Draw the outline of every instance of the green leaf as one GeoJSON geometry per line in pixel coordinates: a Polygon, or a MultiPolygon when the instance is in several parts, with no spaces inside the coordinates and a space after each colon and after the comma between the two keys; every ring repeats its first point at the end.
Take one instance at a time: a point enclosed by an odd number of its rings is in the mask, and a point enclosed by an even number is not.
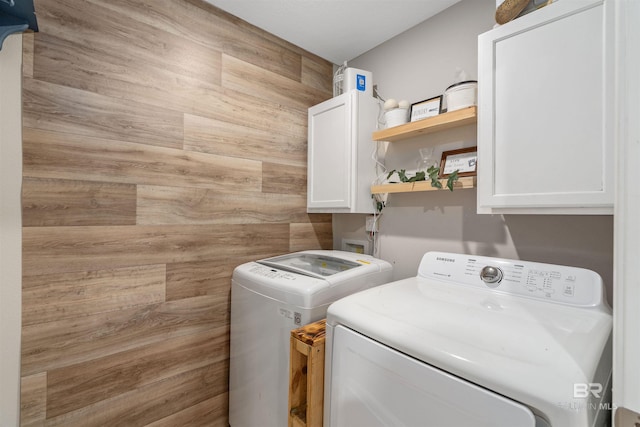
{"type": "Polygon", "coordinates": [[[454,189],[454,183],[458,181],[459,178],[458,175],[459,170],[457,170],[452,173],[449,176],[447,180],[447,188],[451,191],[455,190],[454,189]]]}
{"type": "Polygon", "coordinates": [[[406,175],[406,171],[405,169],[401,169],[398,173],[398,175],[400,179],[401,182],[409,182],[409,177],[408,179],[406,175]]]}
{"type": "Polygon", "coordinates": [[[432,166],[428,168],[427,172],[431,181],[431,186],[435,188],[442,188],[442,185],[438,178],[440,168],[436,166],[432,166]]]}
{"type": "Polygon", "coordinates": [[[388,180],[396,171],[395,169],[391,171],[390,171],[387,176],[386,179],[388,180]]]}
{"type": "Polygon", "coordinates": [[[411,177],[408,181],[409,182],[424,181],[425,179],[425,172],[423,171],[418,171],[415,176],[411,177]]]}

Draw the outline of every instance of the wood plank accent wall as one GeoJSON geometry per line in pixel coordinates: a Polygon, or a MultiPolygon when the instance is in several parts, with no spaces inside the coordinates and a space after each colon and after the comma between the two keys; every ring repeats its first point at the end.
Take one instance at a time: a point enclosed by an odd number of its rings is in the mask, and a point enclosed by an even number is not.
{"type": "Polygon", "coordinates": [[[24,36],[23,123],[23,295],[21,425],[26,426],[227,426],[228,393],[230,280],[233,268],[242,262],[297,250],[332,247],[331,214],[306,214],[306,156],[307,108],[331,97],[332,64],[198,0],[35,0],[40,32],[24,36]]]}

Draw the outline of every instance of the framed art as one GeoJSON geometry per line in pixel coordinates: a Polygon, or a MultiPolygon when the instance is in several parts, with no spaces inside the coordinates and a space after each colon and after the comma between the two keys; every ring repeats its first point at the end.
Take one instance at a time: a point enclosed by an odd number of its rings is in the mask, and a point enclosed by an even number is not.
{"type": "Polygon", "coordinates": [[[469,176],[473,176],[477,175],[477,146],[454,150],[452,150],[443,152],[440,165],[440,178],[447,178],[449,175],[457,170],[459,177],[469,176]]]}
{"type": "Polygon", "coordinates": [[[412,122],[420,120],[426,118],[435,116],[440,114],[442,106],[442,95],[435,97],[412,104],[411,107],[410,121],[412,122]]]}

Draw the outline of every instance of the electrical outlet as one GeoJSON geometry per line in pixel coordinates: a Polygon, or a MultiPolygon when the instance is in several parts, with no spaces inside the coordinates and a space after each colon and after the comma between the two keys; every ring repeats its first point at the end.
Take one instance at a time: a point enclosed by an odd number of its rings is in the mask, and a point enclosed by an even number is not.
{"type": "Polygon", "coordinates": [[[378,232],[377,222],[375,220],[375,216],[373,215],[368,215],[366,218],[365,227],[365,231],[368,232],[378,232]]]}

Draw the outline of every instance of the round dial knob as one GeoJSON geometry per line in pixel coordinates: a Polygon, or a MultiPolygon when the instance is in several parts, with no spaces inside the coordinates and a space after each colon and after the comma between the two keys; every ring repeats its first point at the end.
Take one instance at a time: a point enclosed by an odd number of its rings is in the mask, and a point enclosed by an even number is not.
{"type": "Polygon", "coordinates": [[[497,267],[490,266],[486,266],[482,268],[480,273],[480,277],[484,282],[490,286],[493,285],[492,287],[496,287],[503,278],[503,273],[501,269],[497,267]]]}

